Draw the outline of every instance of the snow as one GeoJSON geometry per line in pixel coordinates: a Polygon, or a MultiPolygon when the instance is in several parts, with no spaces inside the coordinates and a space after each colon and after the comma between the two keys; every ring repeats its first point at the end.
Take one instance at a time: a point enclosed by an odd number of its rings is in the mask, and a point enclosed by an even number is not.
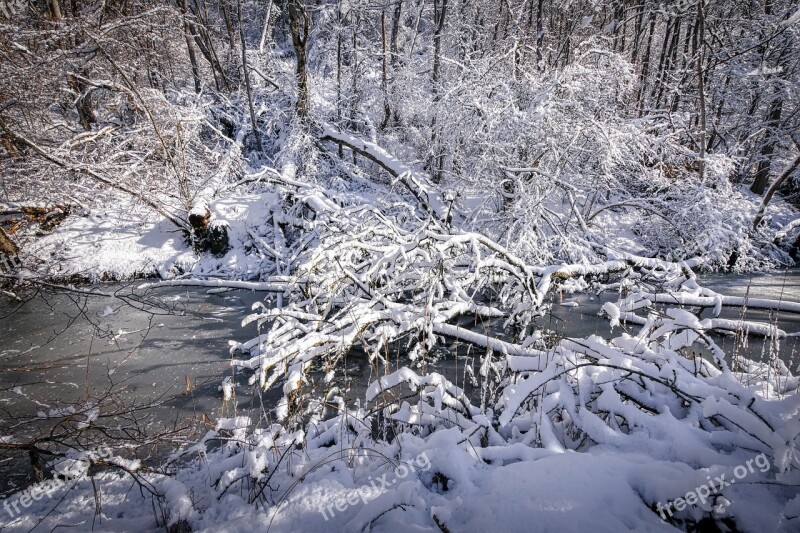
{"type": "MultiPolygon", "coordinates": [[[[358,139],[348,133],[337,130],[326,123],[323,128],[323,138],[328,138],[340,142],[345,142],[359,151],[366,154],[388,171],[398,180],[404,183],[414,195],[419,197],[424,204],[423,209],[431,209],[439,220],[444,220],[447,216],[449,209],[426,178],[414,172],[396,158],[374,143],[358,139]]],[[[448,198],[453,198],[451,194],[448,198]]]]}
{"type": "Polygon", "coordinates": [[[117,208],[110,207],[106,212],[84,217],[70,217],[51,233],[41,237],[33,249],[23,250],[23,254],[33,254],[47,262],[50,275],[57,277],[68,277],[74,274],[84,275],[93,280],[110,279],[128,279],[137,275],[162,273],[166,276],[173,265],[183,265],[193,261],[181,237],[168,221],[142,221],[131,215],[130,206],[118,204],[117,208]]]}
{"type": "Polygon", "coordinates": [[[223,401],[228,402],[233,398],[235,389],[235,384],[230,376],[226,376],[223,380],[222,384],[218,388],[223,394],[223,401]]]}
{"type": "Polygon", "coordinates": [[[675,531],[645,505],[639,492],[649,477],[651,484],[657,478],[660,465],[632,460],[619,455],[602,455],[568,453],[554,455],[531,462],[518,463],[490,470],[481,476],[472,491],[467,491],[457,509],[451,510],[452,519],[446,523],[452,531],[492,531],[500,523],[505,531],[530,531],[532,527],[540,531],[590,531],[614,532],[629,530],[634,531],[675,531]]]}
{"type": "MultiPolygon", "coordinates": [[[[377,456],[372,460],[354,450],[356,461],[348,460],[347,450],[315,450],[305,464],[277,472],[273,482],[286,487],[277,503],[262,509],[247,502],[246,494],[228,491],[224,497],[216,498],[204,470],[184,470],[175,478],[157,478],[152,485],[164,494],[170,523],[186,519],[194,531],[251,531],[269,528],[273,531],[354,531],[369,526],[370,531],[391,532],[400,530],[437,531],[436,521],[453,531],[481,531],[501,529],[512,532],[589,530],[606,531],[675,531],[654,509],[727,472],[730,480],[731,467],[695,468],[639,452],[621,452],[606,448],[588,452],[541,450],[525,459],[506,462],[494,455],[488,463],[475,458],[451,430],[426,443],[413,437],[405,442],[408,472],[403,478],[397,475],[398,470],[377,456]],[[425,463],[413,458],[425,453],[425,463]],[[304,472],[299,479],[292,472],[304,472]]],[[[80,479],[71,491],[59,490],[52,497],[33,502],[24,514],[8,525],[8,531],[21,531],[34,525],[34,516],[42,516],[58,502],[55,514],[62,523],[87,524],[99,519],[100,531],[121,531],[135,524],[138,531],[162,531],[147,504],[147,495],[132,489],[132,481],[118,474],[102,473],[94,480],[104,495],[103,508],[95,518],[90,482],[80,479]]],[[[708,502],[675,514],[696,515],[700,508],[723,517],[732,512],[745,516],[745,524],[754,529],[790,531],[797,517],[797,496],[778,506],[770,488],[744,483],[725,490],[731,505],[714,511],[708,502]],[[741,512],[744,504],[751,512],[741,512]]],[[[760,479],[758,469],[747,477],[750,482],[760,479]]],[[[53,523],[52,514],[44,523],[53,523]]]]}
{"type": "MultiPolygon", "coordinates": [[[[800,314],[799,302],[717,293],[702,286],[694,271],[703,268],[747,269],[791,262],[772,237],[789,238],[799,225],[795,208],[775,199],[763,230],[751,231],[752,216],[760,198],[730,180],[737,158],[720,150],[707,156],[704,182],[686,164],[694,154],[673,132],[688,131],[683,111],[670,116],[676,130],[665,133],[662,117],[629,118],[638,78],[636,65],[588,40],[566,53],[568,65],[545,80],[526,75],[512,85],[483,66],[446,59],[465,73],[457,88],[438,94],[435,109],[414,106],[424,84],[412,83],[392,97],[414,109],[403,111],[403,131],[375,127],[370,91],[352,110],[352,132],[337,124],[330,79],[314,79],[312,118],[298,126],[289,118],[294,66],[278,54],[270,57],[270,75],[281,77],[273,95],[254,85],[266,150],[247,152],[248,121],[234,120],[237,130],[210,148],[207,166],[190,170],[192,194],[173,207],[166,191],[152,191],[176,217],[211,214],[212,225],[226,229],[231,249],[218,255],[198,254],[178,227],[122,196],[67,220],[22,248],[24,262],[44,266],[14,279],[35,284],[37,274],[98,280],[158,277],[136,285],[141,292],[170,286],[252,290],[264,296],[241,321],[251,340],[230,342],[230,375],[219,376],[209,389],[237,415],[236,395],[246,389],[273,400],[254,415],[217,419],[202,439],[181,441],[161,469],[151,469],[123,454],[105,459],[99,471],[76,470],[80,457],[54,458],[54,469],[75,478],[7,519],[3,531],[53,530],[69,524],[78,530],[159,531],[185,520],[193,531],[661,531],[701,527],[705,519],[751,531],[800,530],[800,380],[777,358],[755,361],[725,353],[714,341],[714,331],[762,336],[775,343],[797,334],[767,321],[721,318],[726,306],[800,314]],[[603,305],[609,336],[547,335],[535,322],[552,307],[576,315],[584,304],[562,293],[614,288],[620,297],[603,305]],[[470,348],[471,388],[427,366],[455,343],[470,348]],[[730,474],[760,456],[770,464],[721,489],[720,496],[683,507],[676,500],[699,492],[708,479],[730,474]],[[362,395],[350,390],[345,359],[356,347],[370,367],[362,395]],[[437,148],[448,158],[442,184],[424,172],[437,148]],[[338,144],[350,148],[352,158],[338,158],[338,144]],[[659,515],[661,507],[673,505],[674,518],[659,515]]],[[[85,410],[40,410],[38,423],[66,416],[82,431],[101,415],[89,405],[85,410]]],[[[580,14],[577,28],[588,34],[596,16],[580,14]]],[[[189,155],[203,146],[187,133],[189,155]]],[[[129,332],[120,328],[107,342],[121,342],[129,332]]],[[[236,113],[236,103],[213,108],[222,113],[236,113]]],[[[764,76],[770,69],[740,69],[764,76]]],[[[109,304],[99,318],[116,314],[109,304]]],[[[331,16],[323,5],[314,16],[331,16]]],[[[408,67],[422,72],[413,56],[408,67]]],[[[800,11],[783,24],[797,23],[800,11]]]]}
{"type": "MultiPolygon", "coordinates": [[[[284,297],[278,305],[257,301],[241,326],[259,328],[249,342],[231,342],[231,365],[249,374],[249,385],[283,395],[266,414],[271,425],[245,416],[218,420],[210,433],[172,456],[170,475],[142,471],[140,464],[116,457],[106,462],[131,472],[162,496],[163,513],[154,516],[150,494],[132,490],[132,475],[104,471],[94,479],[110,499],[100,514],[110,531],[134,517],[144,532],[185,520],[196,531],[308,530],[437,531],[530,530],[532,523],[543,530],[666,531],[707,518],[733,518],[755,530],[791,529],[796,523],[796,494],[789,494],[800,473],[798,380],[779,364],[740,360],[734,373],[725,354],[705,334],[713,330],[746,330],[776,339],[791,333],[769,323],[719,318],[724,306],[740,306],[798,312],[797,302],[720,294],[703,287],[692,270],[705,261],[699,258],[673,262],[609,250],[606,261],[536,266],[485,235],[420,221],[406,226],[358,203],[349,204],[319,186],[295,183],[291,166],[274,178],[293,199],[291,206],[274,192],[229,197],[209,204],[214,217],[228,226],[233,249],[223,257],[203,257],[190,266],[193,275],[138,284],[141,290],[170,286],[247,289],[284,297]],[[619,277],[612,285],[626,295],[602,305],[613,335],[622,321],[642,328],[613,337],[562,338],[546,349],[542,332],[527,327],[551,302],[571,310],[580,305],[578,298],[562,301],[557,295],[619,277]],[[478,348],[480,399],[424,365],[431,352],[449,338],[478,348]],[[748,481],[725,487],[720,498],[682,507],[673,504],[713,477],[727,474],[763,453],[770,469],[748,473],[748,481]],[[379,373],[371,377],[363,397],[353,398],[340,388],[338,358],[359,343],[379,373]],[[456,322],[460,317],[527,326],[508,336],[456,322]],[[393,368],[383,352],[399,340],[407,343],[407,355],[393,368]],[[714,360],[684,358],[682,349],[706,347],[714,360]],[[673,521],[661,518],[658,506],[672,505],[673,521]],[[498,289],[493,299],[476,297],[490,284],[498,289]],[[427,468],[400,469],[423,458],[427,468]],[[708,308],[716,316],[702,319],[696,311],[708,308]],[[374,428],[386,428],[390,439],[376,434],[374,428]],[[128,503],[114,499],[128,492],[128,503]]],[[[47,518],[46,523],[88,523],[94,511],[85,507],[89,487],[83,478],[47,518]]],[[[218,381],[223,402],[235,402],[236,381],[229,375],[218,381]]],[[[31,514],[47,515],[55,499],[32,503],[31,514]]],[[[8,530],[31,528],[30,519],[22,516],[8,530]]],[[[383,159],[391,156],[365,144],[383,159]]]]}

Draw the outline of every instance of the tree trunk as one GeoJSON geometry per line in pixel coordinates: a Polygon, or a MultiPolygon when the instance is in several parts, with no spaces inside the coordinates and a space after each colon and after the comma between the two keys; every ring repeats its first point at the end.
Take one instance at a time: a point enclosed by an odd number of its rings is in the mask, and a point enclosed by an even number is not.
{"type": "Polygon", "coordinates": [[[645,7],[644,0],[639,0],[637,6],[637,10],[635,22],[633,42],[631,56],[631,61],[635,63],[637,60],[639,52],[639,46],[644,25],[644,9],[645,7]]]}
{"type": "Polygon", "coordinates": [[[187,0],[180,0],[179,4],[183,20],[183,29],[184,37],[187,47],[191,68],[194,83],[195,93],[200,93],[202,89],[202,85],[195,52],[190,34],[189,23],[187,19],[188,13],[187,0]]]}
{"type": "Polygon", "coordinates": [[[778,179],[772,185],[763,199],[753,223],[753,230],[755,230],[761,222],[767,205],[775,193],[780,187],[800,166],[800,155],[798,155],[791,164],[790,163],[778,179]]]}
{"type": "Polygon", "coordinates": [[[271,20],[273,1],[271,0],[267,0],[267,9],[260,42],[259,43],[259,53],[263,55],[268,35],[268,31],[271,23],[270,18],[271,20]]]}
{"type": "Polygon", "coordinates": [[[624,53],[625,39],[623,24],[625,18],[623,0],[615,0],[613,7],[614,26],[612,31],[613,37],[613,50],[624,53]]]}
{"type": "Polygon", "coordinates": [[[775,130],[782,115],[783,99],[779,93],[773,100],[768,113],[766,124],[765,141],[762,146],[755,179],[751,187],[751,191],[756,194],[763,194],[769,182],[769,177],[772,159],[778,139],[775,130]]]}
{"type": "Polygon", "coordinates": [[[252,129],[256,139],[259,152],[263,152],[263,147],[255,113],[253,103],[252,94],[249,77],[249,68],[246,55],[246,43],[242,12],[241,0],[237,0],[237,18],[239,27],[241,55],[243,74],[248,102],[249,112],[251,120],[252,129]]]}
{"type": "MultiPolygon", "coordinates": [[[[400,66],[400,58],[398,44],[398,39],[400,31],[400,25],[402,13],[402,0],[397,0],[395,7],[392,23],[390,42],[390,62],[392,69],[392,77],[390,80],[390,90],[393,100],[395,95],[395,79],[400,66]]],[[[396,125],[400,120],[398,107],[396,104],[393,110],[393,120],[396,125]]]]}
{"type": "Polygon", "coordinates": [[[699,134],[699,161],[698,172],[701,183],[705,178],[706,155],[706,130],[707,126],[706,113],[705,83],[704,62],[705,40],[704,42],[705,27],[704,0],[698,0],[697,8],[698,10],[696,26],[697,44],[697,48],[696,69],[698,81],[700,133],[699,134]]]}
{"type": "Polygon", "coordinates": [[[229,46],[232,53],[235,47],[235,34],[233,26],[233,23],[228,4],[228,0],[220,0],[220,5],[222,10],[224,22],[226,27],[229,42],[229,46]]]}
{"type": "Polygon", "coordinates": [[[543,0],[538,0],[538,4],[536,22],[536,48],[537,68],[540,72],[543,68],[543,57],[542,50],[544,33],[543,32],[543,0]]]}
{"type": "Polygon", "coordinates": [[[643,56],[643,62],[640,80],[640,86],[637,98],[639,105],[639,115],[641,116],[644,109],[646,88],[649,75],[649,70],[651,54],[652,41],[656,23],[656,17],[655,13],[651,13],[649,19],[649,28],[647,42],[645,46],[645,50],[643,56]]]}
{"type": "Polygon", "coordinates": [[[390,43],[390,61],[393,71],[397,70],[399,66],[399,58],[398,41],[402,11],[402,0],[397,0],[395,7],[392,24],[390,43]]]}
{"type": "Polygon", "coordinates": [[[673,30],[675,20],[671,15],[666,24],[659,60],[658,66],[656,74],[656,79],[650,95],[652,99],[657,96],[663,82],[665,67],[667,59],[667,55],[672,38],[673,30]]]}
{"type": "Polygon", "coordinates": [[[57,22],[62,19],[62,12],[61,7],[60,0],[50,0],[49,6],[52,19],[57,22]]]}
{"type": "Polygon", "coordinates": [[[385,19],[385,11],[381,11],[381,29],[382,51],[382,81],[384,97],[384,118],[380,126],[381,130],[385,129],[388,125],[391,119],[391,109],[389,101],[388,72],[388,61],[387,38],[385,19]]]}
{"type": "MultiPolygon", "coordinates": [[[[358,131],[357,118],[358,107],[360,100],[358,90],[358,55],[357,38],[360,21],[360,16],[356,13],[355,20],[355,25],[351,36],[352,50],[351,75],[351,96],[349,101],[350,107],[350,120],[351,128],[358,131]]],[[[356,165],[358,161],[358,155],[356,151],[352,151],[352,158],[353,164],[356,165]]]]}
{"type": "Polygon", "coordinates": [[[442,178],[444,158],[444,154],[442,148],[437,145],[437,141],[436,108],[441,98],[439,91],[440,79],[441,45],[442,35],[447,13],[448,0],[434,0],[434,49],[432,82],[433,100],[434,106],[432,122],[432,132],[431,145],[433,151],[431,165],[431,175],[434,183],[440,183],[442,178]]]}
{"type": "MultiPolygon", "coordinates": [[[[342,21],[341,0],[337,4],[337,97],[336,101],[337,127],[342,127],[342,68],[343,64],[342,59],[343,44],[342,29],[342,21]]],[[[343,148],[341,144],[338,145],[338,154],[340,158],[343,158],[343,148]]]]}
{"type": "Polygon", "coordinates": [[[440,78],[441,50],[441,44],[442,36],[447,10],[448,0],[434,0],[434,24],[435,28],[434,37],[433,77],[433,86],[434,100],[438,100],[438,93],[440,78]]]}
{"type": "Polygon", "coordinates": [[[677,58],[677,53],[680,36],[682,20],[678,17],[675,21],[672,36],[669,48],[667,51],[666,59],[663,72],[655,107],[659,108],[666,88],[668,85],[668,79],[673,71],[677,58]]]}
{"type": "Polygon", "coordinates": [[[310,25],[310,21],[307,13],[299,0],[288,0],[288,11],[290,30],[292,38],[292,42],[296,58],[296,76],[298,88],[298,98],[296,104],[296,113],[301,119],[305,119],[309,113],[308,96],[308,88],[306,46],[310,25]]]}
{"type": "Polygon", "coordinates": [[[192,13],[198,21],[196,22],[189,21],[188,27],[189,31],[203,56],[205,57],[211,67],[217,89],[220,90],[224,87],[228,91],[229,85],[225,72],[217,55],[212,38],[211,38],[208,30],[209,26],[207,14],[204,15],[197,7],[193,11],[190,7],[187,11],[192,13]]]}

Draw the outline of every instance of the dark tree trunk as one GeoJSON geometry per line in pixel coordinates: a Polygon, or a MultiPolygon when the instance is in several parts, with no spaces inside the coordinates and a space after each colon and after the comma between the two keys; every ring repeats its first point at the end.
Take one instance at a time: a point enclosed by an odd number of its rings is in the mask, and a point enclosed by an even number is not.
{"type": "Polygon", "coordinates": [[[249,111],[253,132],[256,139],[259,152],[263,152],[263,147],[254,109],[249,76],[249,68],[246,55],[246,44],[245,35],[242,12],[241,0],[237,0],[237,18],[239,27],[239,31],[242,66],[245,85],[248,102],[249,111]]]}
{"type": "Polygon", "coordinates": [[[61,7],[60,0],[50,0],[49,7],[51,16],[54,21],[60,21],[62,18],[62,12],[61,7]]]}
{"type": "MultiPolygon", "coordinates": [[[[393,16],[389,50],[390,52],[390,63],[392,70],[392,77],[390,80],[390,91],[393,98],[395,94],[395,78],[400,66],[400,58],[398,44],[398,39],[400,31],[400,27],[402,12],[402,0],[397,0],[393,16]]],[[[393,110],[393,119],[395,124],[399,123],[399,112],[398,107],[396,104],[393,110]]]]}
{"type": "Polygon", "coordinates": [[[612,31],[613,37],[613,47],[614,51],[619,51],[624,54],[625,38],[623,26],[624,18],[624,9],[623,0],[615,0],[613,7],[614,26],[612,31]]]}
{"type": "Polygon", "coordinates": [[[384,117],[380,127],[382,130],[387,127],[391,119],[391,109],[389,101],[388,67],[387,35],[385,20],[385,11],[381,11],[381,30],[382,52],[382,81],[384,101],[384,117]]]}
{"type": "Polygon", "coordinates": [[[232,53],[235,48],[235,34],[231,15],[228,3],[228,0],[220,0],[220,3],[224,21],[228,36],[229,46],[232,53]]]}
{"type": "Polygon", "coordinates": [[[707,131],[705,85],[704,58],[705,56],[705,25],[704,0],[698,0],[697,7],[698,12],[695,26],[697,38],[697,47],[696,68],[699,99],[699,114],[700,130],[698,138],[699,148],[699,159],[698,172],[700,180],[704,180],[705,174],[707,144],[706,146],[707,131]]]}
{"type": "Polygon", "coordinates": [[[306,46],[310,25],[310,21],[307,13],[299,0],[288,0],[288,7],[289,23],[293,46],[296,58],[296,75],[298,91],[298,98],[296,104],[296,113],[301,119],[305,119],[309,113],[308,96],[308,87],[306,46]]]}
{"type": "MultiPolygon", "coordinates": [[[[337,70],[336,79],[337,93],[336,108],[338,127],[342,128],[342,74],[343,60],[342,56],[343,48],[343,39],[342,34],[343,30],[342,25],[342,19],[341,2],[339,2],[337,8],[337,70]]],[[[343,146],[339,143],[338,150],[338,154],[340,158],[343,158],[343,146]]]]}
{"type": "Polygon", "coordinates": [[[440,100],[440,95],[439,91],[440,79],[441,45],[443,31],[447,13],[448,0],[434,0],[434,22],[435,28],[434,35],[433,82],[432,86],[434,106],[432,122],[432,135],[431,144],[433,151],[433,155],[431,163],[431,172],[432,178],[435,183],[441,182],[443,172],[444,154],[442,147],[438,146],[437,139],[436,112],[437,105],[440,100]]]}
{"type": "Polygon", "coordinates": [[[537,69],[542,71],[543,67],[543,56],[542,51],[544,31],[543,30],[543,0],[538,0],[538,4],[536,22],[536,47],[537,69]]]}
{"type": "Polygon", "coordinates": [[[644,108],[646,88],[649,75],[649,71],[651,55],[652,41],[656,23],[656,17],[655,13],[651,13],[649,19],[649,27],[647,41],[645,46],[645,50],[643,54],[642,67],[639,92],[637,98],[639,105],[639,115],[641,116],[644,108]]]}
{"type": "Polygon", "coordinates": [[[399,64],[399,58],[398,41],[402,11],[402,0],[397,0],[395,7],[392,24],[390,43],[390,61],[393,71],[397,71],[399,64]]]}
{"type": "MultiPolygon", "coordinates": [[[[204,15],[196,4],[194,9],[189,8],[191,13],[193,13],[198,22],[197,24],[189,21],[188,27],[191,34],[200,51],[211,67],[217,89],[220,90],[224,87],[228,91],[229,85],[225,73],[217,54],[211,37],[208,30],[209,26],[207,15],[204,15]]],[[[185,3],[186,0],[180,0],[185,3]]]]}
{"type": "Polygon", "coordinates": [[[200,93],[202,89],[202,84],[197,63],[196,55],[190,34],[190,25],[187,19],[188,13],[188,9],[186,0],[179,0],[179,4],[183,19],[183,29],[184,37],[187,47],[191,68],[194,83],[195,93],[200,93]]]}
{"type": "Polygon", "coordinates": [[[644,25],[644,6],[645,8],[644,0],[639,0],[637,6],[637,10],[635,22],[631,59],[634,63],[638,60],[639,50],[639,46],[644,25]]]}
{"type": "Polygon", "coordinates": [[[674,24],[674,19],[671,15],[667,22],[661,49],[658,66],[656,73],[656,79],[650,94],[651,98],[655,98],[663,82],[664,76],[664,72],[670,43],[672,42],[672,35],[674,24]]]}
{"type": "Polygon", "coordinates": [[[669,78],[673,71],[677,56],[678,45],[680,40],[681,24],[681,18],[676,18],[673,30],[672,37],[667,54],[661,81],[655,107],[659,109],[666,87],[667,89],[669,78]]]}
{"type": "Polygon", "coordinates": [[[778,135],[775,131],[782,116],[783,100],[781,96],[777,95],[772,102],[767,116],[766,125],[765,140],[762,147],[756,173],[755,179],[751,187],[751,191],[756,194],[763,194],[769,182],[772,159],[778,140],[778,135]]]}

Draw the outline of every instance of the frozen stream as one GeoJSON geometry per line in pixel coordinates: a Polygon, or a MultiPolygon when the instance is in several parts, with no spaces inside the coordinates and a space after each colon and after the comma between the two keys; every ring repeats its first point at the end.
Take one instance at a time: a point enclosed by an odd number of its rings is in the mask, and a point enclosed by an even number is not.
{"type": "MultiPolygon", "coordinates": [[[[159,402],[152,410],[151,430],[183,424],[192,417],[198,433],[221,417],[245,413],[261,404],[247,385],[248,372],[237,375],[236,402],[224,402],[218,388],[223,378],[231,374],[228,340],[245,341],[257,335],[254,324],[241,329],[241,320],[264,294],[240,290],[208,294],[204,289],[160,289],[134,307],[116,298],[44,293],[21,305],[6,299],[0,302],[0,410],[21,417],[79,401],[111,389],[125,402],[159,402]]],[[[619,295],[607,293],[601,296],[579,295],[556,296],[551,314],[537,320],[537,325],[551,333],[553,339],[567,336],[612,335],[607,319],[596,316],[603,302],[616,300],[619,295]]],[[[753,276],[703,276],[701,283],[724,294],[743,296],[749,287],[749,296],[800,301],[800,269],[786,272],[753,276]]],[[[26,457],[4,456],[0,462],[0,495],[31,480],[26,457]]],[[[458,347],[458,357],[442,357],[434,366],[451,380],[465,386],[464,365],[477,364],[479,351],[458,347]]],[[[371,369],[365,358],[353,353],[345,362],[349,403],[362,395],[371,369]]],[[[800,356],[797,336],[781,341],[779,356],[796,373],[800,356]]],[[[757,360],[770,350],[763,340],[751,336],[746,346],[737,348],[757,360]]],[[[781,314],[777,318],[779,327],[790,333],[800,331],[800,315],[781,314]]],[[[767,321],[772,317],[768,311],[748,310],[745,319],[767,321]]],[[[281,394],[277,386],[261,399],[269,409],[281,394]]],[[[98,285],[95,289],[129,295],[132,291],[120,286],[98,285]]],[[[718,336],[716,341],[727,351],[733,349],[733,337],[718,336]]],[[[725,308],[724,318],[740,319],[741,309],[725,308]]]]}

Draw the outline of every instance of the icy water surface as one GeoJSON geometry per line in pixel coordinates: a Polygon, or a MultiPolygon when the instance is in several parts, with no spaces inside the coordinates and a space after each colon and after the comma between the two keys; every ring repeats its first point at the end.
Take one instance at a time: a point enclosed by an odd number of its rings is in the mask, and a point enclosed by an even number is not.
{"type": "MultiPolygon", "coordinates": [[[[68,294],[41,294],[21,305],[4,299],[0,304],[0,408],[4,414],[29,415],[82,400],[110,390],[118,394],[121,402],[155,402],[159,404],[148,411],[154,417],[148,429],[152,431],[185,424],[191,418],[198,434],[221,417],[260,412],[262,402],[269,412],[281,394],[278,386],[259,399],[247,384],[249,372],[232,373],[228,340],[247,341],[258,334],[253,324],[242,329],[240,320],[250,312],[252,304],[266,295],[242,290],[219,292],[183,288],[154,290],[147,299],[128,300],[133,306],[114,298],[68,294]],[[224,402],[219,387],[225,376],[231,376],[237,385],[235,401],[224,402]]],[[[583,337],[596,334],[607,338],[621,334],[621,329],[610,330],[608,320],[597,316],[603,302],[618,300],[619,294],[555,296],[551,312],[535,322],[553,342],[562,337],[583,337]]],[[[747,292],[754,297],[800,301],[800,269],[782,273],[747,276],[702,276],[701,283],[724,294],[744,296],[747,292]]],[[[467,345],[450,345],[428,364],[474,396],[480,392],[473,388],[466,367],[476,370],[483,351],[467,345]]],[[[355,351],[343,361],[342,390],[349,405],[362,396],[375,370],[364,355],[355,351]]],[[[0,494],[30,482],[31,473],[25,457],[0,461],[0,494]]],[[[790,333],[800,331],[800,315],[781,313],[774,317],[770,311],[748,310],[744,319],[766,321],[776,319],[779,327],[790,333]]],[[[778,356],[797,372],[800,339],[793,337],[781,341],[778,356]]],[[[736,348],[747,356],[757,360],[770,354],[770,344],[751,336],[746,345],[736,348]]],[[[93,289],[130,296],[132,291],[118,285],[98,285],[93,289]]],[[[727,352],[734,348],[733,337],[717,336],[716,340],[727,352]]],[[[724,308],[723,318],[742,319],[740,308],[724,308]]]]}

